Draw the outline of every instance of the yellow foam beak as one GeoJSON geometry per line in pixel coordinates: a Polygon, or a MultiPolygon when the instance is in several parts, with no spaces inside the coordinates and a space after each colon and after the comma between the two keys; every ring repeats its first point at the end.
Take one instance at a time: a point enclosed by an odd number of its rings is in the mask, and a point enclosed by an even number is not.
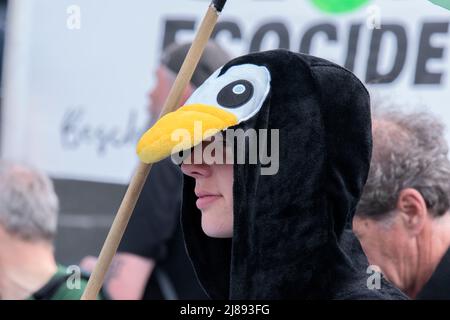
{"type": "Polygon", "coordinates": [[[204,140],[225,129],[238,123],[238,119],[234,114],[214,106],[201,104],[192,104],[181,107],[177,111],[169,113],[160,118],[140,139],[137,146],[137,154],[141,161],[145,163],[155,163],[175,153],[192,148],[204,140]]]}

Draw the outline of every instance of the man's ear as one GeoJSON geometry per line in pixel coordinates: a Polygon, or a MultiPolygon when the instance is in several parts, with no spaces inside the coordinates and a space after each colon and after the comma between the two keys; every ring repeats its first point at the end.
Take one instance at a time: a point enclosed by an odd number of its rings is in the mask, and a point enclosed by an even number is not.
{"type": "Polygon", "coordinates": [[[0,224],[0,239],[3,240],[7,237],[9,237],[9,235],[5,228],[6,227],[2,227],[4,226],[0,224]]]}
{"type": "Polygon", "coordinates": [[[368,218],[357,215],[356,214],[353,218],[352,223],[352,229],[354,233],[357,237],[361,239],[367,232],[370,228],[371,224],[372,221],[368,218]]]}
{"type": "Polygon", "coordinates": [[[182,104],[181,105],[185,104],[185,103],[195,90],[196,89],[191,83],[189,84],[188,84],[183,92],[181,102],[182,100],[182,104]]]}
{"type": "Polygon", "coordinates": [[[416,189],[410,188],[406,188],[401,191],[398,197],[396,209],[398,210],[402,221],[405,227],[411,235],[417,235],[422,231],[426,221],[428,217],[428,212],[425,201],[421,194],[416,189]]]}

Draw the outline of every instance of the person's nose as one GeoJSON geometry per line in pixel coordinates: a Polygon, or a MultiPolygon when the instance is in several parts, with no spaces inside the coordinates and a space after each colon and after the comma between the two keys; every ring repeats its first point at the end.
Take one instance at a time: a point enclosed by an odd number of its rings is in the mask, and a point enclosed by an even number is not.
{"type": "Polygon", "coordinates": [[[211,174],[210,166],[206,164],[188,164],[182,163],[181,168],[182,172],[187,175],[196,179],[199,178],[204,178],[210,176],[211,174]]]}

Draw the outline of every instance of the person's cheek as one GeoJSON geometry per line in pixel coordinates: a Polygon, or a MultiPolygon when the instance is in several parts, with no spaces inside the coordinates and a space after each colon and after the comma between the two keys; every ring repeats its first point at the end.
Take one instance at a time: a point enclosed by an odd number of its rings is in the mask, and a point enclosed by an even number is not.
{"type": "Polygon", "coordinates": [[[233,165],[226,165],[226,176],[225,174],[226,179],[225,183],[223,184],[227,186],[225,193],[226,192],[225,202],[225,207],[227,211],[227,215],[228,215],[232,221],[233,216],[233,165]]]}
{"type": "Polygon", "coordinates": [[[234,165],[230,164],[225,166],[227,166],[227,179],[228,191],[229,203],[231,204],[231,208],[233,208],[233,197],[234,181],[234,177],[233,175],[234,171],[233,166],[234,165]]]}

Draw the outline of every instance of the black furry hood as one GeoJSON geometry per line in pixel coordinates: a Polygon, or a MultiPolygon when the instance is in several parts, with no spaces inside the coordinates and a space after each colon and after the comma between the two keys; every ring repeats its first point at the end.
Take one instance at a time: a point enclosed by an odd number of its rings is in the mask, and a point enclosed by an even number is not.
{"type": "Polygon", "coordinates": [[[232,239],[217,239],[206,236],[201,227],[201,212],[195,207],[194,179],[184,176],[182,222],[187,249],[201,284],[212,299],[289,299],[402,298],[402,294],[384,281],[381,290],[368,290],[367,285],[367,261],[356,238],[351,231],[345,230],[352,218],[368,174],[371,152],[371,125],[369,96],[363,84],[349,71],[323,59],[282,50],[250,54],[234,59],[224,66],[217,77],[221,77],[234,65],[249,64],[266,67],[270,73],[270,91],[259,112],[237,126],[238,128],[279,129],[279,169],[276,175],[260,175],[261,164],[234,165],[234,230],[232,239]]]}

